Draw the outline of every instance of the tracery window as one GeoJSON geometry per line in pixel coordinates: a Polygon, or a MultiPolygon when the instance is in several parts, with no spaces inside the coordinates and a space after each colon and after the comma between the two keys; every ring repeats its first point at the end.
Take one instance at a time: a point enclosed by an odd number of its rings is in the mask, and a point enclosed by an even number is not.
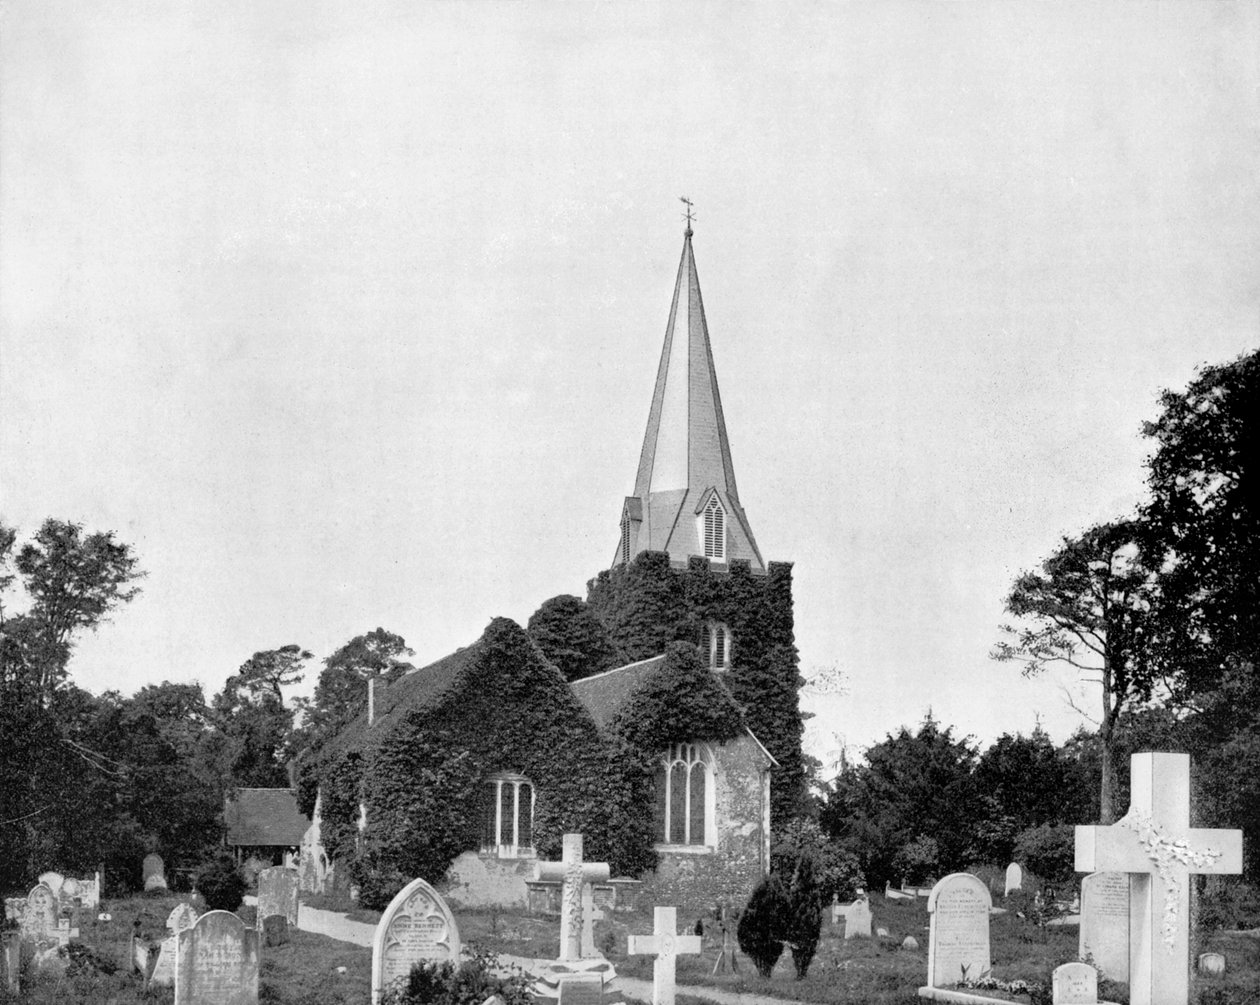
{"type": "Polygon", "coordinates": [[[718,622],[709,622],[702,628],[701,641],[701,653],[708,661],[709,669],[720,672],[730,668],[733,638],[731,630],[725,624],[718,622]]]}
{"type": "Polygon", "coordinates": [[[704,557],[720,561],[726,561],[726,522],[724,509],[715,492],[705,506],[702,516],[702,540],[704,557]]]}
{"type": "Polygon", "coordinates": [[[656,783],[657,839],[664,844],[682,846],[712,846],[714,842],[714,779],[711,754],[701,744],[674,744],[668,749],[658,769],[656,783]]]}
{"type": "Polygon", "coordinates": [[[483,813],[482,851],[503,858],[532,857],[534,853],[533,844],[533,829],[535,798],[534,786],[525,776],[507,773],[493,775],[488,781],[483,813]]]}

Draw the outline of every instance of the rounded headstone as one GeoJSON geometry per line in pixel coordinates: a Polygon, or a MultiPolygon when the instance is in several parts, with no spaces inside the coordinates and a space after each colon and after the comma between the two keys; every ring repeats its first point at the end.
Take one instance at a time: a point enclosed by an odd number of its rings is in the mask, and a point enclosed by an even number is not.
{"type": "Polygon", "coordinates": [[[901,944],[902,949],[915,950],[919,949],[919,942],[912,936],[907,936],[901,944]]]}
{"type": "Polygon", "coordinates": [[[1201,973],[1216,975],[1223,974],[1226,969],[1226,958],[1222,954],[1214,952],[1202,953],[1198,958],[1198,968],[1201,973]]]}

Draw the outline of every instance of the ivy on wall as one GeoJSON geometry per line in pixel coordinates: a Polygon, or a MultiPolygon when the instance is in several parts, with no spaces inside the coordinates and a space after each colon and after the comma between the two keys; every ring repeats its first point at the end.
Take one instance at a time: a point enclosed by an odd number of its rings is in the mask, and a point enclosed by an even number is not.
{"type": "Polygon", "coordinates": [[[704,625],[718,621],[730,627],[734,640],[730,669],[722,675],[725,685],[744,712],[748,725],[779,763],[772,773],[772,826],[776,829],[803,812],[806,789],[801,743],[803,731],[797,691],[802,684],[794,642],[791,563],[771,563],[765,576],[753,576],[748,561],[733,561],[728,571],[715,571],[707,559],[693,557],[685,568],[674,568],[665,552],[643,552],[627,565],[604,571],[588,584],[588,606],[604,622],[614,643],[634,660],[659,655],[671,641],[699,644],[704,625]]]}

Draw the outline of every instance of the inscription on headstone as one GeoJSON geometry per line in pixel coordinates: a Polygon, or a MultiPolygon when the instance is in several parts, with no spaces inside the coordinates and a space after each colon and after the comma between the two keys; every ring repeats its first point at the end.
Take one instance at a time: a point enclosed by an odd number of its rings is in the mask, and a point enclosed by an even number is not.
{"type": "Polygon", "coordinates": [[[296,869],[284,867],[270,867],[260,871],[258,878],[258,892],[257,917],[262,920],[274,915],[282,915],[290,926],[297,926],[298,920],[300,877],[296,869]]]}
{"type": "Polygon", "coordinates": [[[146,891],[167,889],[167,883],[165,875],[163,858],[156,854],[149,854],[143,859],[142,870],[144,889],[146,891]]]}
{"type": "Polygon", "coordinates": [[[215,910],[202,915],[193,926],[179,934],[176,958],[175,1005],[258,1005],[259,983],[259,933],[245,925],[234,913],[215,910]]]}
{"type": "Polygon", "coordinates": [[[928,965],[928,987],[944,987],[971,978],[978,978],[991,968],[989,929],[990,894],[985,884],[975,876],[964,873],[956,873],[942,879],[933,888],[926,902],[930,917],[928,965]]]}
{"type": "Polygon", "coordinates": [[[1083,962],[1070,962],[1055,968],[1052,977],[1052,997],[1053,1005],[1097,1005],[1097,973],[1094,968],[1083,962]]]}
{"type": "Polygon", "coordinates": [[[372,1003],[377,1005],[383,991],[395,981],[406,977],[415,963],[428,960],[458,960],[461,946],[455,919],[441,896],[423,879],[415,879],[396,895],[381,917],[373,938],[372,971],[372,1003]]]}
{"type": "Polygon", "coordinates": [[[149,985],[170,986],[175,980],[179,933],[191,928],[198,919],[198,912],[187,903],[181,903],[172,910],[166,922],[166,926],[170,934],[162,941],[152,973],[149,978],[149,985]]]}
{"type": "Polygon", "coordinates": [[[1115,872],[1097,872],[1084,877],[1081,884],[1079,954],[1082,959],[1089,958],[1103,975],[1114,980],[1127,981],[1129,966],[1130,915],[1129,878],[1126,874],[1115,872]]]}

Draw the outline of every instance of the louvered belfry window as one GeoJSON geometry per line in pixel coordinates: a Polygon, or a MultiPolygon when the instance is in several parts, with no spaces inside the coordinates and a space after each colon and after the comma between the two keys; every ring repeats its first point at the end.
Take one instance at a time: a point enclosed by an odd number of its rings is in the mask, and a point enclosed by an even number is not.
{"type": "Polygon", "coordinates": [[[730,668],[732,641],[732,633],[728,626],[719,622],[708,622],[701,629],[701,655],[707,658],[710,670],[724,671],[730,668]]]}
{"type": "Polygon", "coordinates": [[[710,499],[705,508],[703,524],[704,548],[704,557],[724,561],[726,556],[725,512],[715,493],[710,499]]]}
{"type": "Polygon", "coordinates": [[[623,516],[621,530],[622,545],[621,552],[622,562],[628,565],[632,557],[630,553],[631,523],[629,515],[623,516]]]}

